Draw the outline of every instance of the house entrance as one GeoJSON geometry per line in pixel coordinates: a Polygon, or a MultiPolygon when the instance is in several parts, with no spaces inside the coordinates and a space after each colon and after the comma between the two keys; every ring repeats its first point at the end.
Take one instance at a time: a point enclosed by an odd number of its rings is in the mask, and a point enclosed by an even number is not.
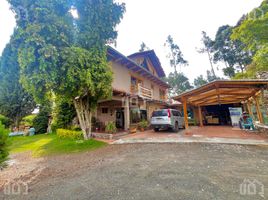
{"type": "Polygon", "coordinates": [[[118,109],[116,112],[116,128],[120,129],[124,129],[124,109],[118,109]]]}

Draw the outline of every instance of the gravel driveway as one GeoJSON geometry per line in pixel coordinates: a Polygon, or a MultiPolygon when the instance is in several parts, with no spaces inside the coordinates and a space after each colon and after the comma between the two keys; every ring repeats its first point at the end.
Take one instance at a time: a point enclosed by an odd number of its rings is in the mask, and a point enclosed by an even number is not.
{"type": "MultiPolygon", "coordinates": [[[[250,146],[207,144],[132,144],[130,145],[111,145],[101,149],[91,152],[61,156],[50,157],[39,160],[38,167],[42,166],[42,170],[36,178],[28,183],[29,187],[29,192],[25,195],[5,195],[1,194],[4,199],[98,199],[102,200],[109,199],[121,200],[132,199],[139,199],[143,200],[150,199],[231,199],[268,199],[268,146],[250,146]],[[264,198],[258,194],[247,195],[245,196],[240,194],[240,185],[245,179],[249,179],[249,181],[257,180],[264,185],[264,198]]],[[[28,174],[17,179],[26,181],[31,171],[28,174]]],[[[257,185],[257,193],[261,192],[261,186],[257,185]]]]}

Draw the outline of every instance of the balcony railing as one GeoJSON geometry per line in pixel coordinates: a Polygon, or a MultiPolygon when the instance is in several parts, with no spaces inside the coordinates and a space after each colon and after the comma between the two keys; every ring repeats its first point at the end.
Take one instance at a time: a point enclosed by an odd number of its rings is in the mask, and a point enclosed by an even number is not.
{"type": "Polygon", "coordinates": [[[140,84],[138,84],[138,96],[139,96],[146,99],[153,99],[153,91],[154,90],[150,89],[144,87],[140,84]]]}

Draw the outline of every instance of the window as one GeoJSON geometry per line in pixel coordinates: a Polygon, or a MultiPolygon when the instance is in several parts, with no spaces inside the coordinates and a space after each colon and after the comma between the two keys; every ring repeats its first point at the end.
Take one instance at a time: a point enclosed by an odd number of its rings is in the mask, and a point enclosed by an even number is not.
{"type": "Polygon", "coordinates": [[[142,81],[138,79],[135,77],[131,76],[131,92],[134,93],[138,91],[138,84],[141,84],[142,86],[142,81]]]}
{"type": "Polygon", "coordinates": [[[130,120],[131,124],[135,124],[140,122],[141,120],[141,118],[140,109],[136,108],[135,109],[131,109],[130,112],[130,120]]]}
{"type": "Polygon", "coordinates": [[[152,115],[152,117],[159,117],[168,116],[168,111],[166,110],[157,110],[159,111],[154,111],[152,115]]]}
{"type": "Polygon", "coordinates": [[[102,114],[108,114],[108,108],[102,108],[102,114]]]}

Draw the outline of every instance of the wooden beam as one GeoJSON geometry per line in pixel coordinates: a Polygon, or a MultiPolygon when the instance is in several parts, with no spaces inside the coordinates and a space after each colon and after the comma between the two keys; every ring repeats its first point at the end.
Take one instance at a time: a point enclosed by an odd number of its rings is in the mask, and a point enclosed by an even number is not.
{"type": "Polygon", "coordinates": [[[189,129],[188,115],[187,106],[187,101],[184,97],[183,102],[183,106],[184,116],[185,128],[186,130],[189,129]]]}
{"type": "Polygon", "coordinates": [[[249,114],[252,118],[253,120],[254,115],[253,117],[252,107],[251,109],[251,104],[248,100],[247,105],[247,109],[249,114]]]}
{"type": "Polygon", "coordinates": [[[264,122],[260,107],[259,101],[258,97],[254,97],[254,101],[255,99],[257,113],[259,122],[263,124],[264,122]]]}
{"type": "Polygon", "coordinates": [[[200,106],[198,106],[198,111],[199,117],[200,127],[203,127],[204,126],[203,123],[202,110],[200,106]]]}

